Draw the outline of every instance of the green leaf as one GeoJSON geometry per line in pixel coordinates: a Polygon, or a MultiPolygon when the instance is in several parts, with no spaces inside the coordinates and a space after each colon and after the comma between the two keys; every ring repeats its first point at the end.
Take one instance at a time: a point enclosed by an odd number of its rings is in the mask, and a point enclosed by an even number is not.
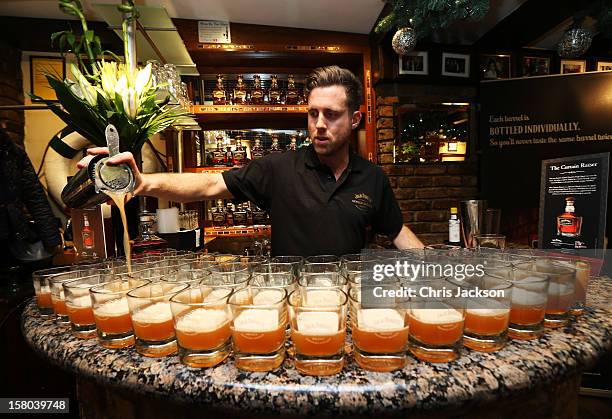
{"type": "Polygon", "coordinates": [[[76,36],[72,32],[68,32],[66,35],[66,39],[68,43],[73,48],[76,40],[76,36]]]}
{"type": "Polygon", "coordinates": [[[95,35],[93,30],[87,30],[86,32],[85,30],[84,36],[87,42],[91,43],[92,41],[93,43],[94,37],[95,35]]]}

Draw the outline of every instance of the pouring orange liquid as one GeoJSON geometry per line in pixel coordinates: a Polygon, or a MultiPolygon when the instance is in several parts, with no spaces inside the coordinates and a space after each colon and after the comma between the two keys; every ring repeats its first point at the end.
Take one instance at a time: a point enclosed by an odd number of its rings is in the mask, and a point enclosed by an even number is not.
{"type": "Polygon", "coordinates": [[[131,275],[132,271],[131,262],[131,245],[129,240],[129,236],[127,226],[127,220],[125,212],[125,203],[127,194],[123,192],[116,192],[104,191],[115,203],[120,212],[124,232],[123,233],[123,242],[124,252],[126,256],[126,262],[128,270],[128,274],[131,275]]]}

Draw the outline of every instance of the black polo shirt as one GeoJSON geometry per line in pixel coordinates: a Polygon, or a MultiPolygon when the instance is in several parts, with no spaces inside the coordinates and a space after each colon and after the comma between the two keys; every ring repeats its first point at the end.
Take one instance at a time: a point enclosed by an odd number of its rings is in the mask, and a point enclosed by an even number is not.
{"type": "Polygon", "coordinates": [[[329,168],[320,162],[312,145],[295,151],[269,155],[251,162],[244,167],[224,172],[223,177],[228,190],[239,201],[252,201],[270,214],[272,226],[272,255],[297,255],[306,256],[328,254],[339,255],[358,252],[365,247],[367,229],[395,238],[403,226],[401,211],[394,196],[387,177],[379,167],[351,152],[348,166],[337,181],[329,168]]]}

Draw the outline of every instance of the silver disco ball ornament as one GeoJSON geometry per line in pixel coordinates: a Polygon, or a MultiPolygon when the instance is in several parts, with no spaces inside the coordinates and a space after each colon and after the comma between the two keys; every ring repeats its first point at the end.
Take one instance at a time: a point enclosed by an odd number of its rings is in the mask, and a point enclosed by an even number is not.
{"type": "Polygon", "coordinates": [[[576,58],[584,54],[590,47],[593,37],[592,32],[586,29],[577,28],[579,29],[571,29],[566,32],[558,43],[557,50],[560,57],[565,58],[576,58]]]}
{"type": "Polygon", "coordinates": [[[405,55],[409,53],[413,50],[416,45],[417,41],[417,36],[416,31],[412,28],[405,27],[398,30],[394,35],[392,39],[392,46],[395,52],[400,55],[405,55]]]}

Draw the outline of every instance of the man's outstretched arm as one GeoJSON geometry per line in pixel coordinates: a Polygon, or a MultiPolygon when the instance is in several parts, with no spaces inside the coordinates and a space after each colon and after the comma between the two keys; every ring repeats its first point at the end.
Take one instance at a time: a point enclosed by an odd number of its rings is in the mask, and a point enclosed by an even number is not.
{"type": "Polygon", "coordinates": [[[393,244],[399,249],[424,248],[424,245],[412,231],[408,227],[404,225],[397,236],[393,241],[393,244]]]}
{"type": "MultiPolygon", "coordinates": [[[[156,197],[176,202],[187,202],[218,198],[229,199],[233,197],[228,190],[221,174],[183,173],[165,173],[143,174],[139,171],[133,156],[131,152],[123,152],[114,156],[106,162],[111,165],[126,164],[133,170],[135,178],[135,187],[134,194],[156,197]]],[[[93,156],[100,154],[108,154],[108,149],[104,147],[88,149],[88,155],[77,164],[79,168],[84,167],[93,156]]]]}

